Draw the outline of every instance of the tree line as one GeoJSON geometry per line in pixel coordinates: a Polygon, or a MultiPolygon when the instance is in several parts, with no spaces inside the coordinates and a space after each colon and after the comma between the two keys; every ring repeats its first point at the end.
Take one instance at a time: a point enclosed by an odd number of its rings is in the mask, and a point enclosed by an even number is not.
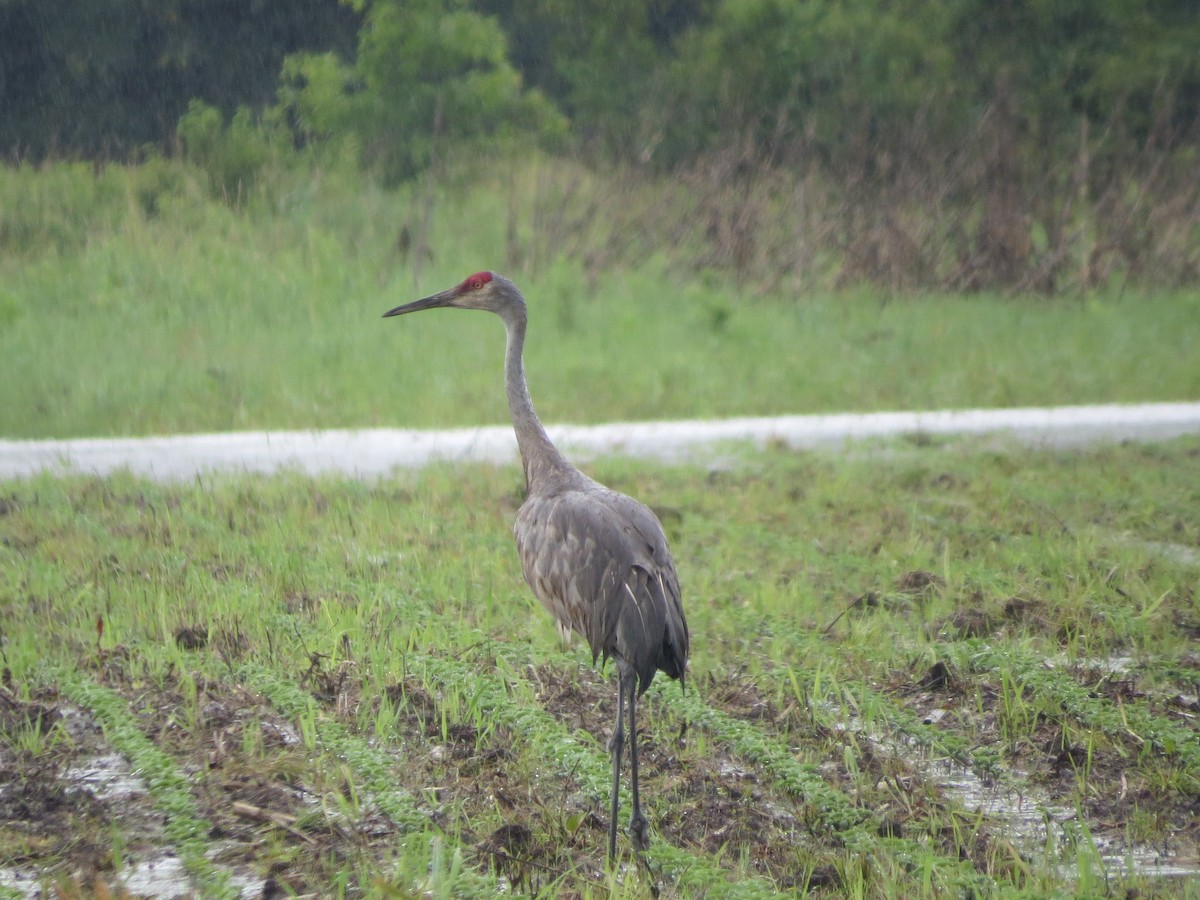
{"type": "MultiPolygon", "coordinates": [[[[1200,143],[1200,11],[1193,0],[350,0],[296,0],[283,4],[219,0],[0,0],[0,147],[10,161],[69,157],[123,161],[147,152],[191,151],[235,181],[271,152],[349,145],[364,168],[393,183],[423,172],[444,148],[536,140],[600,162],[659,172],[720,171],[724,180],[773,178],[779,171],[818,173],[844,186],[843,199],[945,206],[962,211],[929,240],[946,242],[955,228],[971,230],[970,260],[958,265],[958,281],[1053,283],[1065,258],[1077,256],[1079,228],[1094,228],[1102,210],[1123,224],[1103,241],[1122,245],[1122,266],[1153,264],[1137,247],[1163,230],[1136,211],[1173,202],[1174,227],[1196,228],[1195,187],[1186,190],[1200,143]]],[[[874,234],[867,247],[845,246],[866,267],[887,269],[897,256],[919,257],[877,212],[858,224],[848,202],[844,233],[874,234]]],[[[1181,260],[1184,281],[1200,262],[1181,260]]],[[[946,268],[945,249],[939,259],[914,264],[946,268]]]]}
{"type": "Polygon", "coordinates": [[[1188,0],[527,0],[297,0],[284,4],[212,0],[107,0],[3,0],[0,4],[0,143],[10,158],[121,158],[150,143],[169,148],[190,101],[199,100],[231,116],[242,105],[256,112],[287,105],[298,139],[349,129],[376,144],[389,132],[397,169],[419,165],[435,132],[463,138],[507,128],[574,139],[590,149],[671,166],[733,140],[751,140],[766,154],[801,152],[832,160],[859,153],[902,152],[910,141],[954,141],[979,126],[985,112],[1002,108],[1016,139],[1035,145],[1074,144],[1081,123],[1113,131],[1112,142],[1193,142],[1200,102],[1200,8],[1188,0]]]}

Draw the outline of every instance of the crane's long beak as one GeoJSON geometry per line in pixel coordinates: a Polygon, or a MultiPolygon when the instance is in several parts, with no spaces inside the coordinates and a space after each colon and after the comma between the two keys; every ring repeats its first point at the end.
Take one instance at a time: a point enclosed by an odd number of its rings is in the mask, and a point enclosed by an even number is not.
{"type": "Polygon", "coordinates": [[[453,288],[419,300],[398,306],[383,314],[383,317],[391,317],[432,308],[455,306],[454,302],[458,295],[458,288],[453,288]]]}

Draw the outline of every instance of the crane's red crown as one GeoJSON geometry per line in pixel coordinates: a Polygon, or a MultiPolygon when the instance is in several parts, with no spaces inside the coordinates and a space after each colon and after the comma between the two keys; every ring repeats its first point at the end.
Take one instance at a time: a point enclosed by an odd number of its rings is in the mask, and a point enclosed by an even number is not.
{"type": "Polygon", "coordinates": [[[470,276],[461,283],[458,289],[459,294],[480,289],[486,284],[492,281],[493,277],[491,271],[481,271],[470,276]]]}

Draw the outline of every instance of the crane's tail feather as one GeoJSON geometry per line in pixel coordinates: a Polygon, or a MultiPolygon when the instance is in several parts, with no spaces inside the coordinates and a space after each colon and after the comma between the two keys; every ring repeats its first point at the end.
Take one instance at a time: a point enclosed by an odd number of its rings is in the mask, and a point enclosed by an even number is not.
{"type": "Polygon", "coordinates": [[[660,573],[657,579],[660,597],[665,611],[665,626],[658,666],[669,678],[680,680],[681,688],[685,686],[686,667],[689,654],[689,635],[678,586],[673,579],[667,584],[660,573]]]}
{"type": "Polygon", "coordinates": [[[624,585],[624,597],[614,623],[617,654],[637,673],[639,696],[648,689],[657,671],[663,671],[669,678],[682,680],[685,675],[688,653],[688,633],[677,588],[673,580],[665,580],[660,573],[651,572],[639,566],[633,569],[624,585]]]}

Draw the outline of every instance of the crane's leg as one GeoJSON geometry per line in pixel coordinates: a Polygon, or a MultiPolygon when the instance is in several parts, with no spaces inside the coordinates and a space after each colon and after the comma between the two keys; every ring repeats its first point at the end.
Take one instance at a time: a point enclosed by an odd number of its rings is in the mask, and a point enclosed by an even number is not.
{"type": "Polygon", "coordinates": [[[611,866],[616,860],[616,845],[621,758],[624,744],[624,704],[626,677],[622,671],[618,678],[617,707],[614,730],[610,746],[613,762],[613,774],[610,815],[608,857],[611,866]]]}
{"type": "Polygon", "coordinates": [[[630,739],[631,759],[632,801],[633,806],[630,827],[630,836],[635,851],[645,851],[649,845],[649,824],[641,812],[639,794],[637,749],[638,741],[638,733],[636,723],[637,677],[631,677],[629,685],[630,739]]]}

